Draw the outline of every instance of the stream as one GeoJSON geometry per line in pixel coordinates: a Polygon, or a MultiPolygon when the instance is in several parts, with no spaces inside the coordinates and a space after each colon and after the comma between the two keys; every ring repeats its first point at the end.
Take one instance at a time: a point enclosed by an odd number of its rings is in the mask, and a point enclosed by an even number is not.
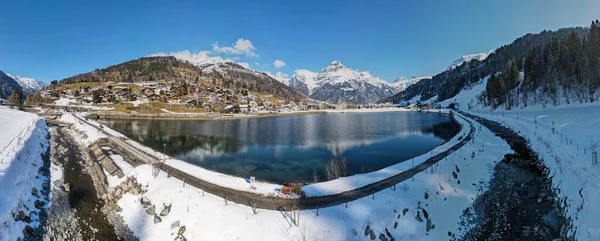
{"type": "Polygon", "coordinates": [[[464,210],[461,223],[463,233],[462,237],[452,237],[456,240],[552,240],[561,238],[561,229],[567,221],[560,217],[556,202],[556,197],[552,189],[551,180],[546,176],[547,171],[541,160],[537,156],[529,147],[527,140],[515,132],[495,122],[463,113],[486,127],[507,142],[515,153],[505,155],[504,159],[494,167],[494,171],[491,181],[485,186],[479,185],[480,190],[486,190],[477,197],[472,206],[464,210]]]}

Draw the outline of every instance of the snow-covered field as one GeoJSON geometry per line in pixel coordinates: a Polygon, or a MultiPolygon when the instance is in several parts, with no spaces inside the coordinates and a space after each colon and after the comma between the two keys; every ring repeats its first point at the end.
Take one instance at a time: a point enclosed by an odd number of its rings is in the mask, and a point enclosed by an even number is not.
{"type": "Polygon", "coordinates": [[[80,103],[76,100],[71,98],[63,97],[59,98],[59,99],[54,101],[54,105],[59,106],[68,106],[74,108],[79,108],[91,110],[96,110],[105,111],[112,110],[115,108],[111,107],[108,107],[100,106],[89,104],[77,104],[80,103]]]}
{"type": "Polygon", "coordinates": [[[38,209],[34,204],[37,199],[42,200],[42,183],[47,179],[38,172],[43,163],[42,154],[46,152],[48,147],[47,135],[48,131],[45,121],[37,115],[4,108],[0,108],[0,154],[0,240],[16,240],[23,237],[23,229],[28,225],[35,228],[39,225],[38,209]],[[22,220],[15,221],[15,217],[21,211],[32,219],[28,224],[22,220]],[[38,197],[32,196],[33,192],[37,192],[38,197]],[[37,213],[29,213],[34,211],[37,213]]]}

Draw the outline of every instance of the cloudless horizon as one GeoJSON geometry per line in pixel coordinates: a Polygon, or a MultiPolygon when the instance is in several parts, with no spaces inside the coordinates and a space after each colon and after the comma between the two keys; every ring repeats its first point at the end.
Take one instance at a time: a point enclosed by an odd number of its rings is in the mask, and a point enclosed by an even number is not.
{"type": "Polygon", "coordinates": [[[68,0],[55,2],[45,1],[4,1],[0,23],[0,70],[15,75],[39,79],[45,83],[157,53],[170,53],[188,50],[192,53],[207,51],[208,56],[232,59],[258,71],[267,71],[291,77],[296,69],[321,70],[337,59],[350,68],[367,71],[390,82],[400,76],[421,76],[434,75],[446,69],[451,62],[467,54],[487,52],[509,43],[524,34],[575,26],[589,26],[592,21],[600,18],[600,1],[586,0],[566,1],[548,0],[519,1],[515,0],[499,1],[342,1],[280,1],[276,2],[260,1],[208,1],[204,2],[180,1],[111,1],[93,2],[68,0]]]}

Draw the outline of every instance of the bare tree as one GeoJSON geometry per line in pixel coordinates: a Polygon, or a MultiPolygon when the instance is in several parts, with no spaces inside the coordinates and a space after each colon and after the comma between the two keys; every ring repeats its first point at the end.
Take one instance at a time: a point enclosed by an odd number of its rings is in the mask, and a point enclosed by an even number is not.
{"type": "Polygon", "coordinates": [[[333,180],[347,175],[348,169],[348,165],[346,159],[337,160],[333,159],[325,166],[325,172],[328,180],[333,180]]]}
{"type": "Polygon", "coordinates": [[[319,181],[319,175],[316,169],[314,167],[313,169],[313,179],[314,183],[318,183],[319,181]]]}

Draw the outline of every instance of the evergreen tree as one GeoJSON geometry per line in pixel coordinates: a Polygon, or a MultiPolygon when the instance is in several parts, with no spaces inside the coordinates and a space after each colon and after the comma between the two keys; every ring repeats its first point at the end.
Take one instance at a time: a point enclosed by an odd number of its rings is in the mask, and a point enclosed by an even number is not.
{"type": "Polygon", "coordinates": [[[504,75],[506,82],[507,91],[514,88],[518,86],[521,80],[520,73],[514,57],[510,59],[509,60],[505,70],[504,75]]]}
{"type": "Polygon", "coordinates": [[[23,94],[20,88],[16,88],[8,99],[10,104],[15,106],[19,109],[21,109],[23,104],[23,94]]]}
{"type": "Polygon", "coordinates": [[[97,90],[92,93],[92,102],[94,103],[98,103],[102,102],[101,96],[99,91],[97,90]]]}

